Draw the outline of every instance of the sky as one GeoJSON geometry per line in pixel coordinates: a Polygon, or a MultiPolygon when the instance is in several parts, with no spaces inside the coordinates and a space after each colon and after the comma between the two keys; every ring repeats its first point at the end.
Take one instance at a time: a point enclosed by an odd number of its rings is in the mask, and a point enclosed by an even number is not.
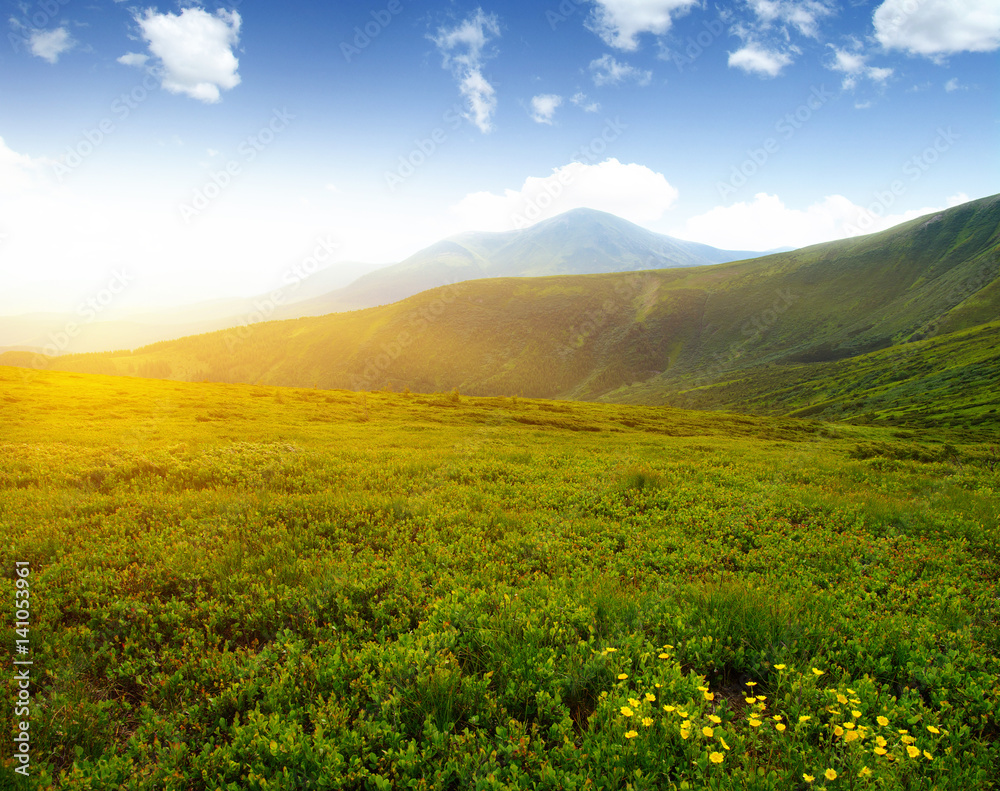
{"type": "Polygon", "coordinates": [[[351,261],[391,264],[454,232],[518,229],[581,205],[610,212],[655,231],[736,251],[795,247],[881,230],[906,219],[1000,192],[1000,4],[995,0],[741,0],[727,4],[689,0],[424,0],[130,4],[113,0],[5,0],[7,42],[0,44],[0,316],[40,311],[72,312],[95,294],[113,294],[100,319],[139,309],[262,293],[287,281],[290,272],[351,261]]]}

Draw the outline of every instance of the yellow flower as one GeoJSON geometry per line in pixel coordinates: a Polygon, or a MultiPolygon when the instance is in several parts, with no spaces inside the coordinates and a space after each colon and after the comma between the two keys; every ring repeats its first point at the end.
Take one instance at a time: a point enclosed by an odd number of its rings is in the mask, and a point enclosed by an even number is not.
{"type": "Polygon", "coordinates": [[[680,731],[680,735],[682,739],[686,740],[688,739],[690,735],[690,731],[682,727],[680,731]]]}
{"type": "Polygon", "coordinates": [[[669,651],[669,650],[673,650],[674,647],[672,645],[668,644],[664,644],[663,648],[669,651]]]}
{"type": "Polygon", "coordinates": [[[699,685],[698,690],[702,692],[707,692],[709,689],[709,687],[704,686],[700,686],[699,685]]]}
{"type": "Polygon", "coordinates": [[[678,715],[684,719],[686,719],[689,717],[689,713],[686,711],[678,710],[678,715]]]}
{"type": "Polygon", "coordinates": [[[745,702],[749,705],[755,704],[756,700],[754,697],[747,697],[746,699],[745,697],[745,702]]]}
{"type": "Polygon", "coordinates": [[[766,700],[766,696],[762,695],[759,695],[755,698],[759,701],[764,701],[766,700]]]}
{"type": "Polygon", "coordinates": [[[629,705],[633,707],[639,707],[641,702],[637,699],[629,697],[628,700],[629,705]]]}
{"type": "Polygon", "coordinates": [[[662,688],[662,685],[658,683],[657,683],[653,686],[657,689],[658,689],[662,688]]]}
{"type": "Polygon", "coordinates": [[[881,736],[877,736],[876,739],[876,743],[879,747],[883,747],[887,746],[887,740],[881,736]]]}
{"type": "Polygon", "coordinates": [[[911,745],[915,742],[915,738],[909,735],[905,735],[901,737],[901,740],[904,744],[911,745]]]}
{"type": "Polygon", "coordinates": [[[656,698],[655,694],[650,693],[646,693],[643,699],[647,702],[655,702],[656,698]]]}
{"type": "Polygon", "coordinates": [[[778,722],[782,721],[783,720],[783,716],[779,714],[775,715],[771,718],[778,722]]]}
{"type": "Polygon", "coordinates": [[[889,720],[885,717],[880,715],[875,719],[879,726],[885,727],[889,724],[889,720]]]}
{"type": "Polygon", "coordinates": [[[780,732],[784,732],[786,728],[785,724],[778,722],[775,726],[776,730],[780,732]]]}
{"type": "Polygon", "coordinates": [[[664,660],[669,659],[669,654],[665,653],[660,653],[658,656],[659,659],[664,660]]]}
{"type": "Polygon", "coordinates": [[[838,692],[837,697],[838,702],[842,705],[846,705],[848,701],[846,697],[838,692]]]}
{"type": "Polygon", "coordinates": [[[634,713],[630,707],[626,706],[622,706],[620,709],[620,713],[626,717],[631,717],[634,713]]]}
{"type": "Polygon", "coordinates": [[[800,715],[799,717],[799,721],[800,723],[804,723],[810,720],[812,716],[808,715],[800,715]]]}
{"type": "Polygon", "coordinates": [[[863,766],[858,775],[859,777],[863,778],[871,776],[872,772],[867,766],[863,766]]]}
{"type": "Polygon", "coordinates": [[[721,718],[716,715],[712,714],[710,714],[709,716],[708,714],[708,719],[715,724],[719,724],[722,722],[721,718]]]}
{"type": "Polygon", "coordinates": [[[716,764],[720,764],[723,762],[724,758],[723,754],[718,752],[712,752],[709,756],[710,761],[716,764]]]}
{"type": "Polygon", "coordinates": [[[816,677],[822,676],[825,672],[814,667],[813,669],[812,667],[812,672],[816,677]]]}
{"type": "Polygon", "coordinates": [[[940,730],[936,727],[932,725],[928,726],[927,725],[927,729],[930,733],[935,734],[939,734],[940,730]]]}
{"type": "Polygon", "coordinates": [[[783,664],[778,664],[774,665],[775,669],[780,671],[785,669],[787,665],[783,664]]]}
{"type": "Polygon", "coordinates": [[[608,647],[605,649],[603,649],[607,652],[615,652],[619,649],[612,647],[608,647]]]}
{"type": "Polygon", "coordinates": [[[751,718],[748,723],[751,727],[756,728],[762,724],[761,720],[755,718],[751,718]]]}
{"type": "Polygon", "coordinates": [[[835,726],[834,731],[835,736],[839,737],[843,736],[844,732],[843,728],[839,726],[835,726]]]}
{"type": "Polygon", "coordinates": [[[854,730],[850,730],[844,735],[844,739],[846,743],[851,743],[859,739],[859,733],[854,730]]]}
{"type": "Polygon", "coordinates": [[[855,718],[859,718],[862,716],[862,712],[858,710],[852,710],[852,716],[855,718]]]}
{"type": "Polygon", "coordinates": [[[669,705],[665,705],[662,707],[665,712],[671,712],[676,710],[675,706],[669,705]]]}
{"type": "Polygon", "coordinates": [[[920,750],[912,745],[908,745],[906,749],[909,757],[914,758],[920,755],[920,750]]]}
{"type": "Polygon", "coordinates": [[[713,729],[706,726],[702,728],[702,733],[705,737],[709,738],[713,737],[714,733],[713,729]]]}
{"type": "Polygon", "coordinates": [[[624,673],[622,673],[617,676],[618,680],[625,680],[628,678],[628,674],[624,673]]]}
{"type": "Polygon", "coordinates": [[[646,717],[642,719],[642,723],[644,727],[651,727],[653,724],[653,719],[648,717],[646,717]]]}
{"type": "Polygon", "coordinates": [[[626,739],[632,739],[637,737],[638,733],[634,730],[628,730],[624,735],[626,739]]]}
{"type": "Polygon", "coordinates": [[[856,691],[850,688],[847,688],[847,692],[852,695],[856,695],[857,694],[856,691]]]}
{"type": "Polygon", "coordinates": [[[725,750],[729,751],[731,749],[730,748],[726,742],[721,736],[719,740],[721,745],[725,750]]]}
{"type": "Polygon", "coordinates": [[[879,756],[887,755],[887,751],[882,746],[878,746],[874,749],[874,753],[879,756]]]}
{"type": "Polygon", "coordinates": [[[848,730],[853,730],[855,727],[855,723],[850,721],[843,723],[843,727],[848,730]]]}
{"type": "Polygon", "coordinates": [[[838,775],[836,771],[832,768],[828,768],[825,772],[824,775],[827,780],[830,781],[837,779],[838,775]]]}
{"type": "Polygon", "coordinates": [[[747,683],[746,681],[746,686],[752,687],[757,685],[757,682],[752,681],[748,681],[747,683]]]}
{"type": "Polygon", "coordinates": [[[812,783],[815,779],[815,776],[808,774],[805,773],[801,776],[803,776],[803,780],[808,783],[812,783]]]}
{"type": "Polygon", "coordinates": [[[923,751],[923,753],[924,757],[928,760],[932,760],[933,758],[932,754],[931,754],[927,751],[923,751]]]}
{"type": "Polygon", "coordinates": [[[703,696],[706,701],[713,701],[715,697],[714,693],[710,692],[705,692],[704,691],[703,696]]]}

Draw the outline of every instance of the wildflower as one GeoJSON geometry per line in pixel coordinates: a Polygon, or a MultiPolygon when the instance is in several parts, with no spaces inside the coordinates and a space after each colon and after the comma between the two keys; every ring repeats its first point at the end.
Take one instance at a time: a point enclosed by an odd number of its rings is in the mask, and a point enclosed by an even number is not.
{"type": "Polygon", "coordinates": [[[751,727],[756,728],[762,724],[761,720],[754,718],[750,718],[748,723],[751,727]]]}
{"type": "Polygon", "coordinates": [[[778,664],[774,665],[775,669],[780,671],[786,669],[786,665],[784,664],[778,664]]]}
{"type": "Polygon", "coordinates": [[[859,777],[863,778],[871,776],[872,772],[867,766],[863,766],[858,775],[859,777]]]}
{"type": "Polygon", "coordinates": [[[690,731],[686,729],[682,726],[680,730],[680,735],[682,739],[687,740],[690,736],[690,731]]]}
{"type": "Polygon", "coordinates": [[[844,736],[845,743],[851,743],[859,739],[860,735],[857,731],[853,730],[849,730],[844,736]]]}
{"type": "Polygon", "coordinates": [[[862,716],[862,712],[858,710],[852,710],[852,716],[857,719],[861,717],[862,716]]]}
{"type": "Polygon", "coordinates": [[[671,705],[665,705],[662,707],[665,712],[671,712],[676,710],[676,707],[675,707],[671,705]]]}
{"type": "Polygon", "coordinates": [[[604,649],[605,651],[610,653],[613,652],[615,652],[619,649],[612,647],[606,647],[608,648],[604,649]]]}
{"type": "Polygon", "coordinates": [[[846,705],[848,701],[846,697],[842,694],[838,693],[837,696],[838,703],[842,705],[846,705]]]}
{"type": "Polygon", "coordinates": [[[782,721],[783,717],[782,715],[778,714],[774,715],[773,715],[772,719],[773,719],[777,722],[778,722],[782,721]]]}
{"type": "Polygon", "coordinates": [[[643,699],[647,702],[655,702],[656,698],[655,694],[650,693],[646,693],[643,699]]]}
{"type": "Polygon", "coordinates": [[[755,704],[756,700],[754,697],[747,697],[746,699],[745,697],[745,702],[749,705],[755,704]]]}
{"type": "Polygon", "coordinates": [[[912,745],[907,745],[907,752],[910,758],[914,758],[920,755],[920,750],[911,744],[912,745]]]}
{"type": "Polygon", "coordinates": [[[628,678],[628,674],[624,673],[622,673],[617,676],[618,680],[622,681],[627,679],[628,678]]]}
{"type": "Polygon", "coordinates": [[[932,760],[933,758],[932,754],[925,750],[924,752],[923,750],[923,756],[928,760],[932,760]]]}
{"type": "Polygon", "coordinates": [[[659,659],[664,660],[669,659],[669,654],[665,653],[660,653],[658,656],[659,659]]]}
{"type": "Polygon", "coordinates": [[[640,702],[638,699],[632,698],[628,698],[628,702],[630,706],[634,707],[638,707],[640,706],[640,702]]]}
{"type": "Polygon", "coordinates": [[[748,681],[747,683],[746,681],[746,686],[752,687],[757,685],[757,682],[752,681],[748,681]]]}
{"type": "Polygon", "coordinates": [[[876,718],[876,722],[883,727],[887,726],[890,723],[886,717],[880,715],[876,718]]]}
{"type": "Polygon", "coordinates": [[[658,689],[662,688],[662,685],[658,683],[657,683],[653,686],[657,689],[658,689]]]}
{"type": "Polygon", "coordinates": [[[914,737],[907,735],[901,736],[901,740],[904,744],[911,745],[915,742],[914,737]]]}
{"type": "Polygon", "coordinates": [[[723,754],[718,752],[712,752],[709,756],[710,761],[716,764],[720,764],[723,762],[724,758],[723,754]]]}
{"type": "Polygon", "coordinates": [[[825,772],[824,775],[827,780],[830,781],[837,779],[838,775],[836,771],[832,768],[828,768],[825,772]]]}
{"type": "Polygon", "coordinates": [[[762,695],[759,695],[755,698],[759,701],[764,701],[766,700],[766,696],[762,695]]]}
{"type": "Polygon", "coordinates": [[[802,776],[804,781],[808,783],[811,783],[815,780],[815,776],[805,773],[802,776]]]}
{"type": "Polygon", "coordinates": [[[715,696],[714,693],[710,692],[705,692],[704,691],[703,696],[706,701],[714,701],[715,696]]]}
{"type": "Polygon", "coordinates": [[[725,750],[729,751],[731,749],[730,748],[726,742],[721,736],[719,740],[721,745],[725,750]]]}
{"type": "Polygon", "coordinates": [[[709,689],[709,687],[704,686],[700,686],[699,685],[698,690],[702,692],[707,692],[709,689]]]}
{"type": "Polygon", "coordinates": [[[812,668],[812,673],[816,676],[818,677],[824,675],[825,671],[814,668],[816,667],[812,668]]]}
{"type": "Polygon", "coordinates": [[[707,738],[711,738],[714,734],[714,730],[710,727],[706,726],[702,728],[702,734],[707,738]]]}
{"type": "Polygon", "coordinates": [[[637,737],[638,733],[634,730],[628,730],[624,735],[626,739],[633,739],[637,737]]]}
{"type": "Polygon", "coordinates": [[[631,717],[634,713],[630,707],[626,706],[622,706],[620,709],[621,714],[626,717],[631,717]]]}
{"type": "Polygon", "coordinates": [[[653,719],[648,717],[646,717],[642,719],[642,723],[644,727],[651,727],[653,724],[653,719]]]}
{"type": "Polygon", "coordinates": [[[876,743],[879,747],[883,747],[883,748],[887,746],[887,740],[881,736],[876,737],[876,743]]]}
{"type": "Polygon", "coordinates": [[[879,756],[882,756],[887,754],[887,752],[884,748],[883,746],[878,746],[874,749],[874,753],[879,756]]]}
{"type": "Polygon", "coordinates": [[[835,726],[834,731],[835,736],[839,737],[843,736],[844,732],[843,728],[839,726],[835,726]]]}
{"type": "Polygon", "coordinates": [[[850,688],[847,688],[847,692],[852,695],[856,695],[857,694],[856,691],[850,688]]]}
{"type": "Polygon", "coordinates": [[[708,719],[715,724],[721,724],[722,720],[717,715],[711,714],[709,716],[708,714],[708,719]]]}
{"type": "Polygon", "coordinates": [[[686,711],[678,710],[678,715],[684,719],[686,719],[689,717],[689,713],[686,711]]]}
{"type": "Polygon", "coordinates": [[[932,725],[928,726],[927,725],[927,729],[930,733],[935,734],[939,734],[940,730],[936,727],[932,725]]]}
{"type": "Polygon", "coordinates": [[[811,715],[800,715],[799,718],[799,723],[803,723],[807,722],[811,719],[811,715]]]}
{"type": "Polygon", "coordinates": [[[843,723],[843,727],[848,730],[853,730],[855,727],[855,723],[851,721],[848,721],[843,723]]]}
{"type": "Polygon", "coordinates": [[[786,728],[785,724],[778,722],[775,726],[776,730],[780,732],[784,732],[786,728]]]}

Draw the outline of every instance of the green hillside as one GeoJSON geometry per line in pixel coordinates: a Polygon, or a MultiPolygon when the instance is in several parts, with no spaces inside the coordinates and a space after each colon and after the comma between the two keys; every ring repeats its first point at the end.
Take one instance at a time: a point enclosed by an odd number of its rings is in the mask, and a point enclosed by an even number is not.
{"type": "Polygon", "coordinates": [[[47,362],[27,355],[0,355],[3,364],[165,378],[365,390],[386,388],[430,392],[455,389],[468,394],[678,403],[789,412],[832,404],[840,417],[870,413],[932,419],[951,408],[954,393],[972,412],[951,416],[963,421],[997,414],[971,405],[992,398],[984,392],[997,377],[996,359],[983,351],[991,332],[963,332],[1000,316],[1000,196],[996,196],[913,221],[883,233],[740,262],[701,267],[603,275],[479,280],[431,290],[393,305],[307,319],[262,324],[158,344],[126,353],[70,356],[47,362]],[[912,373],[909,395],[938,400],[925,411],[894,406],[878,370],[927,351],[927,358],[905,366],[912,373]],[[850,398],[853,386],[872,389],[850,398]],[[954,367],[968,358],[970,365],[957,372],[954,367]]]}
{"type": "MultiPolygon", "coordinates": [[[[534,789],[776,791],[813,788],[990,791],[1000,776],[999,458],[995,447],[943,428],[912,432],[808,420],[691,412],[673,408],[462,396],[373,393],[158,381],[0,368],[0,595],[10,608],[0,624],[0,642],[27,662],[31,710],[6,709],[29,726],[28,779],[10,728],[0,744],[0,788],[64,791],[441,791],[534,789]],[[27,603],[26,627],[13,621],[14,601],[27,603]]],[[[0,677],[0,696],[15,703],[21,688],[12,670],[0,677]]]]}

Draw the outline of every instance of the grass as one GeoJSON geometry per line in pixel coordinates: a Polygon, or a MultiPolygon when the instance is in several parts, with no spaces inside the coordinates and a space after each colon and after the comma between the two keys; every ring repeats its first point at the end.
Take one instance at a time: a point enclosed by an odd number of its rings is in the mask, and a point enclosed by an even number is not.
{"type": "MultiPolygon", "coordinates": [[[[13,602],[16,560],[31,562],[31,781],[17,777],[11,738],[0,744],[0,787],[43,789],[465,789],[470,788],[959,789],[995,787],[1000,761],[996,715],[1000,701],[997,469],[990,444],[946,428],[918,430],[634,406],[410,393],[393,394],[153,381],[0,368],[0,590],[13,602]]],[[[8,617],[0,628],[0,643],[12,647],[17,636],[8,617]]],[[[5,676],[0,693],[12,701],[16,684],[5,676]]]]}

